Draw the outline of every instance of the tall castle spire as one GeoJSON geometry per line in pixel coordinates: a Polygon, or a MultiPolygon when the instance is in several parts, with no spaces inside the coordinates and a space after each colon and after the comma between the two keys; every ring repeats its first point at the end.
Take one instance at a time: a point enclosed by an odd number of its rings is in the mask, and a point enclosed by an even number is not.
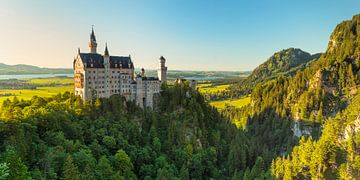
{"type": "Polygon", "coordinates": [[[105,56],[109,56],[109,50],[108,52],[107,42],[106,45],[104,54],[105,56]]]}
{"type": "Polygon", "coordinates": [[[97,44],[95,35],[94,30],[92,25],[92,31],[90,35],[90,40],[89,45],[90,53],[97,53],[97,44]]]}

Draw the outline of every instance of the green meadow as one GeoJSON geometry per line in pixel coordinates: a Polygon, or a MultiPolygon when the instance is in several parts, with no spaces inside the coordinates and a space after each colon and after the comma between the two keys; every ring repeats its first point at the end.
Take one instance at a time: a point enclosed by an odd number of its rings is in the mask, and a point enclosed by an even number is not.
{"type": "Polygon", "coordinates": [[[0,90],[0,94],[11,94],[13,95],[9,96],[0,97],[0,102],[1,104],[4,100],[8,99],[12,100],[15,96],[20,100],[21,99],[28,100],[32,98],[33,96],[46,97],[50,97],[59,93],[62,93],[67,91],[72,92],[73,92],[73,87],[72,85],[68,85],[66,86],[56,86],[50,87],[52,86],[46,87],[38,87],[35,89],[30,89],[10,90],[0,90]]]}
{"type": "Polygon", "coordinates": [[[240,108],[244,106],[249,104],[251,99],[250,97],[242,97],[244,98],[236,99],[229,100],[217,101],[213,101],[209,103],[210,105],[215,107],[220,110],[224,109],[227,105],[230,106],[234,106],[238,108],[240,108]]]}
{"type": "Polygon", "coordinates": [[[55,78],[44,78],[32,79],[26,80],[26,83],[36,85],[36,89],[0,89],[0,95],[11,94],[4,96],[0,96],[0,105],[4,100],[8,99],[12,100],[15,96],[16,97],[20,100],[22,99],[27,100],[31,99],[33,96],[46,97],[50,97],[59,93],[69,92],[73,92],[74,89],[72,83],[73,85],[73,78],[53,77],[55,78]]]}
{"type": "Polygon", "coordinates": [[[69,85],[74,83],[74,82],[73,78],[53,77],[55,78],[44,78],[32,79],[28,80],[29,83],[34,84],[40,85],[49,84],[59,84],[66,85],[64,84],[69,85]]]}
{"type": "Polygon", "coordinates": [[[199,92],[203,94],[210,93],[210,94],[212,93],[216,93],[226,91],[229,86],[227,83],[227,85],[223,85],[213,86],[210,84],[199,84],[198,86],[199,92]]]}
{"type": "MultiPolygon", "coordinates": [[[[233,106],[239,108],[240,108],[250,103],[251,97],[249,96],[245,97],[244,97],[237,99],[230,99],[218,101],[210,101],[209,103],[210,105],[215,107],[220,110],[224,109],[227,106],[233,106]]],[[[227,91],[227,88],[231,85],[227,84],[225,85],[221,85],[213,86],[215,85],[208,83],[204,83],[206,84],[199,84],[197,87],[200,93],[204,94],[208,94],[221,93],[227,91]]]]}

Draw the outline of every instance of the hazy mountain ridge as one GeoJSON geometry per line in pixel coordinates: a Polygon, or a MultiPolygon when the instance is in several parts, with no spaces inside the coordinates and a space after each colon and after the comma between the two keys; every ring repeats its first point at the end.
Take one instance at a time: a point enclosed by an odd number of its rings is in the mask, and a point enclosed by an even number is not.
{"type": "Polygon", "coordinates": [[[16,65],[9,65],[2,63],[0,63],[0,75],[9,75],[28,74],[68,74],[73,73],[72,69],[62,68],[43,68],[31,65],[20,64],[16,65]]]}

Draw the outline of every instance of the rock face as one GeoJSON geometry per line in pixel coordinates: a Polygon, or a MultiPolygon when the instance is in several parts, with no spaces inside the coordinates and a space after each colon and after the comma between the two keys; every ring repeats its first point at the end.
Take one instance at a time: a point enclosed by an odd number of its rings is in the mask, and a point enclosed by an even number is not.
{"type": "Polygon", "coordinates": [[[356,120],[352,122],[346,126],[344,134],[344,138],[347,139],[350,137],[354,136],[355,134],[360,133],[360,115],[359,115],[356,120]]]}
{"type": "Polygon", "coordinates": [[[307,126],[303,124],[302,125],[300,121],[295,121],[295,122],[292,128],[291,128],[294,134],[294,136],[298,137],[299,139],[302,136],[308,137],[311,136],[313,129],[311,126],[307,126]]]}

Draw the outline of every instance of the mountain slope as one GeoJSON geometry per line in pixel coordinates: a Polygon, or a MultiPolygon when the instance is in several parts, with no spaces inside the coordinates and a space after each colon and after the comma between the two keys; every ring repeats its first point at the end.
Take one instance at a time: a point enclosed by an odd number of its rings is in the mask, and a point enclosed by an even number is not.
{"type": "Polygon", "coordinates": [[[351,102],[349,106],[341,113],[340,113],[334,118],[327,120],[323,127],[322,134],[318,141],[315,141],[310,138],[306,139],[302,138],[299,145],[295,147],[292,153],[285,158],[281,157],[278,158],[272,162],[271,171],[276,178],[283,179],[360,179],[360,95],[357,95],[351,102]]]}
{"type": "Polygon", "coordinates": [[[262,64],[255,68],[253,72],[244,80],[236,84],[229,87],[230,93],[232,97],[242,96],[251,93],[252,89],[255,88],[256,84],[274,79],[280,76],[293,76],[298,71],[302,71],[314,61],[320,57],[320,53],[312,55],[311,54],[296,48],[288,48],[275,53],[262,64]]]}
{"type": "Polygon", "coordinates": [[[349,101],[356,91],[357,87],[360,83],[360,49],[358,45],[360,42],[359,33],[360,35],[360,15],[355,15],[351,21],[346,21],[338,25],[332,34],[327,51],[316,61],[302,71],[298,72],[294,77],[285,77],[281,76],[274,80],[263,84],[259,84],[253,91],[252,96],[252,103],[254,111],[271,107],[275,108],[277,112],[281,113],[285,115],[289,115],[295,119],[319,122],[325,117],[335,116],[337,112],[345,108],[349,101]]]}
{"type": "Polygon", "coordinates": [[[302,122],[323,123],[321,135],[317,141],[310,139],[306,140],[302,139],[299,146],[295,147],[291,155],[286,157],[280,157],[272,163],[272,174],[276,177],[282,179],[334,179],[338,178],[347,179],[360,179],[360,108],[360,98],[359,94],[360,76],[360,15],[355,15],[351,20],[340,23],[335,29],[331,35],[329,44],[326,52],[316,61],[302,71],[297,73],[294,77],[285,77],[281,76],[274,80],[267,83],[257,85],[252,94],[252,104],[248,108],[248,112],[255,114],[266,110],[270,108],[282,117],[287,117],[302,122]]]}
{"type": "MultiPolygon", "coordinates": [[[[291,129],[294,132],[298,123],[301,133],[306,135],[309,139],[302,137],[299,146],[294,147],[292,153],[288,154],[289,150],[288,143],[275,142],[280,148],[283,143],[282,155],[272,162],[271,171],[273,176],[280,179],[360,179],[360,91],[360,15],[355,15],[351,20],[340,23],[331,35],[327,51],[317,60],[311,62],[303,71],[299,71],[293,76],[285,76],[281,75],[272,80],[257,84],[251,93],[251,104],[241,109],[229,107],[222,111],[224,115],[239,122],[249,132],[254,132],[254,136],[265,138],[269,137],[268,132],[282,133],[286,126],[280,129],[270,129],[279,123],[288,120],[292,121],[291,129]],[[264,127],[260,129],[255,127],[264,127]]],[[[295,133],[284,132],[289,136],[296,137],[295,133]]],[[[272,138],[267,141],[277,141],[272,138]]]]}
{"type": "Polygon", "coordinates": [[[272,79],[280,75],[284,75],[293,74],[298,70],[303,70],[306,65],[309,62],[320,57],[320,54],[316,54],[312,55],[299,49],[294,48],[290,48],[277,52],[273,55],[266,61],[262,64],[255,68],[250,76],[248,81],[257,82],[263,82],[267,80],[272,79]]]}
{"type": "Polygon", "coordinates": [[[72,71],[71,69],[59,68],[54,69],[50,68],[41,68],[36,66],[20,64],[18,65],[8,65],[1,63],[0,64],[0,75],[5,75],[24,74],[65,74],[72,73],[72,71]]]}

